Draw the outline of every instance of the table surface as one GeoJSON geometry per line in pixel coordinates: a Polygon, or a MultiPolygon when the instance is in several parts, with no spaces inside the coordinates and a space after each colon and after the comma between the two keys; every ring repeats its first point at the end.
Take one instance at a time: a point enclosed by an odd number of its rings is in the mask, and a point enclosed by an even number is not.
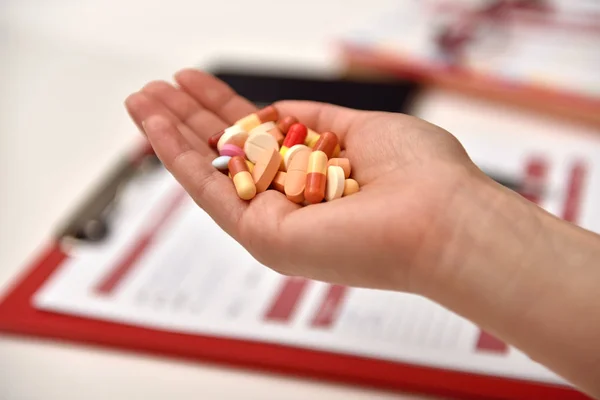
{"type": "MultiPolygon", "coordinates": [[[[78,0],[4,0],[0,5],[0,243],[0,295],[4,291],[71,209],[117,160],[140,139],[122,104],[125,97],[151,79],[168,79],[179,68],[191,66],[209,66],[220,60],[266,63],[325,74],[335,72],[338,66],[333,48],[334,38],[394,1],[371,0],[367,7],[363,1],[306,1],[301,4],[261,0],[246,2],[222,0],[218,2],[173,0],[168,2],[133,0],[108,1],[78,0]],[[308,28],[309,19],[315,26],[308,28]]],[[[143,399],[186,398],[239,399],[241,394],[248,399],[371,399],[416,398],[352,387],[299,380],[250,372],[68,344],[0,336],[0,398],[4,400],[25,399],[143,399]]],[[[430,96],[424,106],[436,123],[454,126],[453,111],[462,107],[456,100],[439,93],[430,96]]],[[[526,121],[532,129],[560,129],[550,121],[526,121]]],[[[485,115],[474,111],[482,124],[485,115]]]]}

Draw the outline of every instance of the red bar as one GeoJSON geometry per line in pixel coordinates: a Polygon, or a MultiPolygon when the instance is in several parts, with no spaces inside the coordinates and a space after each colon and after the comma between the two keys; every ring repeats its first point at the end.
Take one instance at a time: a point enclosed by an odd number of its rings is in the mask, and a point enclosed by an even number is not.
{"type": "Polygon", "coordinates": [[[527,162],[525,170],[525,177],[523,182],[523,186],[521,190],[521,195],[530,201],[536,204],[540,204],[541,197],[546,186],[546,180],[548,169],[546,161],[540,158],[532,158],[527,162]]]}
{"type": "Polygon", "coordinates": [[[562,218],[567,221],[574,223],[576,223],[579,216],[580,205],[586,172],[586,165],[582,162],[577,162],[571,169],[565,203],[562,214],[562,218]]]}
{"type": "Polygon", "coordinates": [[[293,314],[300,302],[302,296],[308,287],[309,281],[303,278],[290,277],[286,278],[278,294],[265,316],[266,320],[282,322],[287,322],[291,319],[293,314]]]}
{"type": "Polygon", "coordinates": [[[343,299],[348,290],[348,287],[337,285],[330,285],[327,293],[311,323],[313,327],[326,328],[330,328],[335,321],[343,303],[343,299]]]}
{"type": "Polygon", "coordinates": [[[507,345],[502,341],[493,336],[485,331],[481,331],[476,347],[477,351],[485,351],[503,354],[507,353],[509,349],[507,345]]]}
{"type": "Polygon", "coordinates": [[[122,280],[132,271],[138,260],[144,252],[151,244],[155,236],[182,202],[185,197],[185,192],[179,189],[178,192],[172,197],[167,205],[158,216],[154,224],[146,232],[141,235],[139,239],[129,251],[101,281],[96,286],[94,290],[98,295],[108,295],[112,294],[122,280]]]}

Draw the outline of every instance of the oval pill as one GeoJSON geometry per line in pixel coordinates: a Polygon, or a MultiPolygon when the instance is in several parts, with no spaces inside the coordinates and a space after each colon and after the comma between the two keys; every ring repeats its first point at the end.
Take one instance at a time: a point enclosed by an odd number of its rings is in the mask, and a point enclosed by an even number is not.
{"type": "Polygon", "coordinates": [[[217,145],[219,140],[224,133],[224,130],[221,131],[211,136],[208,140],[208,144],[211,148],[216,149],[217,149],[217,145]]]}
{"type": "Polygon", "coordinates": [[[236,156],[245,157],[245,155],[244,150],[237,146],[233,144],[228,143],[224,145],[223,145],[219,153],[220,153],[221,156],[228,156],[232,157],[236,156]]]}
{"type": "Polygon", "coordinates": [[[280,131],[285,135],[288,131],[290,127],[294,124],[299,122],[297,118],[292,116],[289,116],[285,117],[277,123],[277,126],[280,131]]]}
{"type": "Polygon", "coordinates": [[[220,152],[223,145],[228,144],[233,144],[241,148],[243,148],[246,141],[248,137],[248,133],[242,128],[238,126],[234,125],[226,129],[223,134],[218,141],[217,148],[220,152]]]}
{"type": "Polygon", "coordinates": [[[325,201],[331,201],[342,197],[344,191],[345,183],[344,171],[342,167],[336,166],[329,166],[327,169],[326,187],[325,196],[325,201]]]}
{"type": "Polygon", "coordinates": [[[328,131],[321,134],[319,139],[313,148],[313,151],[321,151],[326,154],[327,158],[332,158],[333,153],[335,149],[338,144],[338,138],[336,134],[328,131]]]}
{"type": "Polygon", "coordinates": [[[345,182],[344,187],[343,196],[347,196],[355,193],[359,191],[359,185],[357,181],[353,179],[346,179],[345,182]]]}
{"type": "Polygon", "coordinates": [[[349,177],[351,173],[351,167],[350,160],[347,158],[331,158],[328,162],[328,166],[338,166],[342,168],[344,172],[345,178],[349,177]]]}
{"type": "Polygon", "coordinates": [[[306,184],[304,195],[306,201],[311,204],[315,204],[321,202],[325,196],[327,165],[327,157],[325,153],[321,151],[312,151],[310,155],[307,169],[306,184]]]}
{"type": "Polygon", "coordinates": [[[285,184],[287,177],[287,176],[286,172],[280,171],[278,171],[273,180],[271,184],[272,187],[276,190],[282,193],[284,193],[285,184]]]}
{"type": "Polygon", "coordinates": [[[274,148],[264,150],[260,156],[259,156],[254,168],[252,175],[258,193],[265,191],[270,185],[278,171],[282,160],[280,153],[274,148]]]}
{"type": "Polygon", "coordinates": [[[244,151],[247,158],[249,161],[256,163],[258,159],[263,152],[267,150],[276,149],[274,150],[279,151],[279,146],[277,142],[274,137],[267,133],[261,132],[262,133],[257,133],[249,137],[246,141],[244,147],[244,151]]]}
{"type": "Polygon", "coordinates": [[[228,165],[231,176],[238,195],[242,200],[249,200],[255,197],[257,190],[245,160],[239,156],[235,156],[230,159],[228,165]]]}
{"type": "Polygon", "coordinates": [[[295,156],[290,163],[286,177],[285,190],[286,197],[291,201],[296,203],[300,203],[304,201],[304,194],[306,186],[306,181],[309,159],[312,153],[309,151],[300,151],[295,156]]]}
{"type": "Polygon", "coordinates": [[[302,144],[297,144],[288,149],[284,156],[284,170],[288,170],[290,164],[294,156],[299,152],[306,151],[311,153],[311,149],[306,146],[302,144]]]}
{"type": "Polygon", "coordinates": [[[215,158],[212,162],[212,166],[217,169],[223,171],[228,169],[228,164],[230,160],[233,157],[227,156],[222,156],[215,158]]]}

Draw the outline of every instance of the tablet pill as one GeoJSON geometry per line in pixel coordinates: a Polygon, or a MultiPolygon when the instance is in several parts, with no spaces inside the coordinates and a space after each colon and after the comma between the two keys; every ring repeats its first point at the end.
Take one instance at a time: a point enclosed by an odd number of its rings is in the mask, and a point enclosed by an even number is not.
{"type": "Polygon", "coordinates": [[[331,158],[328,162],[328,166],[337,166],[341,167],[344,171],[345,178],[349,177],[351,173],[351,166],[350,162],[348,158],[331,158]]]}
{"type": "Polygon", "coordinates": [[[306,182],[304,195],[305,199],[308,203],[313,204],[321,202],[325,196],[327,165],[327,157],[325,153],[321,151],[314,151],[310,153],[310,155],[307,170],[306,182]]]}
{"type": "Polygon", "coordinates": [[[277,126],[281,132],[285,135],[286,135],[290,127],[295,124],[299,122],[298,119],[292,116],[289,116],[285,117],[277,123],[277,126]]]}
{"type": "Polygon", "coordinates": [[[359,191],[359,185],[357,181],[353,179],[346,179],[345,182],[344,187],[343,196],[347,196],[355,193],[359,191]]]}
{"type": "Polygon", "coordinates": [[[273,180],[271,184],[272,188],[282,193],[284,193],[285,184],[287,177],[287,176],[286,172],[280,171],[278,171],[273,180]]]}
{"type": "Polygon", "coordinates": [[[280,152],[283,157],[288,149],[297,144],[303,144],[305,140],[307,134],[307,130],[306,126],[300,123],[295,123],[290,127],[284,140],[280,152]]]}
{"type": "Polygon", "coordinates": [[[257,191],[253,178],[248,169],[245,159],[239,156],[235,156],[230,159],[228,166],[234,184],[239,197],[244,200],[250,200],[256,195],[257,191]]]}
{"type": "Polygon", "coordinates": [[[228,156],[232,157],[236,156],[245,157],[245,155],[244,150],[237,146],[233,144],[228,143],[224,145],[223,145],[219,153],[220,153],[221,156],[228,156]]]}
{"type": "Polygon", "coordinates": [[[247,139],[244,146],[244,151],[247,158],[249,161],[256,163],[258,159],[265,150],[269,150],[274,149],[279,152],[279,146],[277,142],[274,137],[267,133],[263,132],[254,134],[247,139]]]}
{"type": "Polygon", "coordinates": [[[228,163],[232,157],[228,156],[222,156],[215,158],[212,162],[212,166],[217,169],[223,171],[228,169],[228,163]]]}
{"type": "Polygon", "coordinates": [[[325,196],[325,201],[331,201],[342,197],[344,191],[345,183],[344,171],[342,167],[336,166],[329,166],[327,169],[326,187],[325,196]]]}
{"type": "Polygon", "coordinates": [[[306,146],[302,144],[297,144],[288,149],[284,157],[284,170],[287,171],[289,166],[292,161],[293,158],[297,153],[305,151],[307,152],[311,152],[311,149],[306,146]]]}
{"type": "Polygon", "coordinates": [[[211,148],[216,149],[217,149],[217,145],[219,140],[224,133],[224,130],[221,131],[211,136],[208,140],[208,144],[211,148]]]}
{"type": "Polygon", "coordinates": [[[269,132],[268,131],[276,127],[276,123],[272,121],[268,121],[259,125],[253,129],[248,132],[249,133],[249,137],[253,135],[253,134],[269,132]]]}
{"type": "Polygon", "coordinates": [[[313,151],[322,151],[326,155],[328,159],[331,158],[335,149],[338,144],[338,139],[336,134],[328,131],[321,134],[319,139],[313,148],[313,151]]]}
{"type": "Polygon", "coordinates": [[[270,185],[278,171],[282,160],[280,153],[274,148],[264,150],[260,156],[259,156],[254,168],[252,175],[256,188],[257,193],[265,191],[270,185]]]}
{"type": "Polygon", "coordinates": [[[296,203],[302,203],[304,200],[304,194],[306,186],[307,169],[311,152],[307,150],[308,151],[301,151],[296,154],[289,165],[285,185],[285,194],[288,199],[296,203]]]}
{"type": "Polygon", "coordinates": [[[262,124],[263,123],[271,121],[277,121],[278,117],[278,113],[274,106],[268,106],[262,109],[261,109],[254,113],[242,118],[235,122],[234,126],[235,125],[242,127],[247,132],[262,124]]]}
{"type": "Polygon", "coordinates": [[[241,148],[243,148],[246,141],[248,137],[248,133],[242,128],[238,126],[234,125],[226,129],[225,129],[223,134],[218,141],[217,145],[217,149],[220,151],[224,144],[233,144],[241,148]]]}

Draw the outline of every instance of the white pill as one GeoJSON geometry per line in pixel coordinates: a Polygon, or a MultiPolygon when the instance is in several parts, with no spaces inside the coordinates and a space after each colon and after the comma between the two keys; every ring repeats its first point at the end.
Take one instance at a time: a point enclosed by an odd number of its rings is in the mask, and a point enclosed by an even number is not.
{"type": "Polygon", "coordinates": [[[228,164],[230,160],[233,157],[227,156],[222,156],[215,158],[212,162],[212,166],[219,170],[227,170],[228,168],[228,164]]]}
{"type": "Polygon", "coordinates": [[[251,136],[258,133],[263,133],[268,132],[272,129],[277,127],[276,126],[275,122],[271,121],[263,123],[250,131],[249,132],[249,136],[251,136]]]}

